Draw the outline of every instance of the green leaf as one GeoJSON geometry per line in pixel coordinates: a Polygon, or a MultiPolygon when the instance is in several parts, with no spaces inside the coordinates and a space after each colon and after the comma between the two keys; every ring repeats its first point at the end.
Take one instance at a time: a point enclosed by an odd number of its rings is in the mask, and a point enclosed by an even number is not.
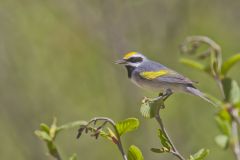
{"type": "Polygon", "coordinates": [[[45,125],[47,124],[41,123],[40,126],[41,131],[43,131],[47,133],[48,135],[50,130],[49,126],[45,125]]]}
{"type": "Polygon", "coordinates": [[[55,118],[54,117],[53,122],[50,128],[49,133],[50,136],[53,140],[56,136],[57,124],[57,119],[55,118]]]}
{"type": "Polygon", "coordinates": [[[222,59],[222,57],[219,50],[218,55],[216,50],[212,50],[211,57],[211,65],[212,71],[214,74],[215,75],[221,74],[222,59]]]}
{"type": "Polygon", "coordinates": [[[223,85],[223,89],[226,96],[226,100],[229,102],[234,103],[232,104],[236,104],[240,102],[240,89],[237,82],[236,81],[229,78],[226,78],[222,80],[223,85]]]}
{"type": "Polygon", "coordinates": [[[230,114],[229,113],[227,108],[225,107],[218,112],[218,116],[223,120],[225,120],[229,122],[232,120],[230,119],[232,119],[230,114]]]}
{"type": "Polygon", "coordinates": [[[82,125],[86,125],[88,123],[85,121],[74,121],[76,122],[72,122],[61,126],[57,127],[57,132],[62,131],[60,130],[65,130],[73,128],[78,127],[82,125]]]}
{"type": "Polygon", "coordinates": [[[205,71],[206,68],[203,64],[199,63],[196,61],[189,59],[185,58],[181,58],[180,60],[180,64],[181,63],[187,66],[195,69],[201,71],[205,71]]]}
{"type": "Polygon", "coordinates": [[[110,137],[116,137],[115,133],[108,127],[107,126],[108,134],[110,137]]]}
{"type": "Polygon", "coordinates": [[[146,118],[153,118],[152,114],[151,116],[151,111],[150,104],[148,103],[143,103],[141,106],[140,111],[143,117],[146,118]]]}
{"type": "Polygon", "coordinates": [[[198,152],[193,155],[190,156],[190,160],[204,160],[205,157],[209,154],[209,150],[207,149],[200,149],[198,152]]]}
{"type": "Polygon", "coordinates": [[[164,106],[164,102],[162,98],[156,98],[158,99],[154,98],[156,99],[150,100],[150,108],[151,108],[150,112],[152,117],[156,117],[154,116],[159,114],[159,109],[164,106]]]}
{"type": "Polygon", "coordinates": [[[240,108],[240,102],[239,102],[235,104],[234,107],[236,108],[240,108]]]}
{"type": "Polygon", "coordinates": [[[230,136],[231,134],[231,126],[229,122],[230,121],[225,120],[218,116],[216,116],[215,119],[219,128],[223,134],[230,136]]]}
{"type": "Polygon", "coordinates": [[[232,87],[230,95],[230,102],[233,102],[231,103],[236,104],[240,102],[240,89],[237,82],[234,80],[232,82],[232,87]]]}
{"type": "Polygon", "coordinates": [[[52,138],[48,135],[50,134],[48,134],[44,131],[36,130],[35,132],[35,136],[36,135],[41,139],[48,142],[52,141],[52,138]]]}
{"type": "Polygon", "coordinates": [[[114,132],[109,128],[107,128],[108,130],[108,135],[107,135],[109,140],[111,140],[114,144],[118,144],[119,142],[119,141],[116,136],[114,132]]]}
{"type": "Polygon", "coordinates": [[[77,154],[75,153],[68,159],[71,160],[77,160],[77,154]]]}
{"type": "Polygon", "coordinates": [[[59,158],[59,153],[56,146],[53,142],[48,142],[47,144],[49,152],[53,157],[58,158],[59,158]]]}
{"type": "Polygon", "coordinates": [[[128,156],[128,160],[144,160],[144,158],[141,151],[137,146],[133,145],[131,145],[128,151],[127,158],[128,156]]]}
{"type": "Polygon", "coordinates": [[[116,123],[116,127],[120,136],[126,133],[127,132],[137,129],[139,126],[139,120],[135,118],[129,118],[125,120],[120,122],[116,123]]]}
{"type": "Polygon", "coordinates": [[[161,149],[157,148],[151,148],[151,151],[155,153],[163,153],[170,152],[170,150],[168,148],[164,147],[160,148],[161,149]]]}
{"type": "Polygon", "coordinates": [[[169,141],[164,133],[161,129],[158,129],[158,136],[160,139],[162,145],[169,150],[171,149],[171,145],[169,141]]]}
{"type": "Polygon", "coordinates": [[[140,110],[141,113],[143,117],[148,118],[152,118],[156,116],[154,115],[157,115],[160,108],[160,107],[164,105],[164,103],[162,99],[160,98],[148,99],[150,98],[145,98],[142,103],[140,110]]]}
{"type": "Polygon", "coordinates": [[[236,54],[235,55],[231,57],[223,63],[221,70],[222,74],[225,75],[226,75],[231,68],[238,62],[240,61],[240,53],[236,54]]]}
{"type": "Polygon", "coordinates": [[[223,149],[226,149],[229,143],[229,137],[226,135],[219,135],[215,137],[215,141],[218,145],[219,146],[223,149]]]}
{"type": "Polygon", "coordinates": [[[105,138],[109,139],[110,135],[105,132],[101,130],[99,135],[104,138],[105,138]]]}

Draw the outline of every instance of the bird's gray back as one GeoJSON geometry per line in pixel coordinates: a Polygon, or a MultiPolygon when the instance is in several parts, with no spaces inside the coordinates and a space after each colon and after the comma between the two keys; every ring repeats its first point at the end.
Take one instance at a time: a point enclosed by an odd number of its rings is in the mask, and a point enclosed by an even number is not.
{"type": "Polygon", "coordinates": [[[141,64],[137,69],[139,70],[137,71],[158,71],[164,69],[170,70],[170,69],[163,65],[154,61],[148,60],[147,60],[141,64]]]}

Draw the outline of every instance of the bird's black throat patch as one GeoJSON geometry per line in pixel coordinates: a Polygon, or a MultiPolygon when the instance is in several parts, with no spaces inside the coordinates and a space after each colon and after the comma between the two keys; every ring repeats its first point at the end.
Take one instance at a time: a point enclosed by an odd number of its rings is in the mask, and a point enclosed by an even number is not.
{"type": "Polygon", "coordinates": [[[124,66],[126,67],[128,74],[128,78],[131,78],[132,74],[132,73],[136,67],[130,66],[128,65],[124,66]]]}

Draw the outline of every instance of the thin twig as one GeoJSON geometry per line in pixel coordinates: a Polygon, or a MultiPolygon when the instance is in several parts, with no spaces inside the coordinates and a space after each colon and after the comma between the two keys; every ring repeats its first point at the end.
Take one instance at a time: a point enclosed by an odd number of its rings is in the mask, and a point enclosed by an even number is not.
{"type": "Polygon", "coordinates": [[[238,116],[232,115],[232,116],[234,120],[238,125],[239,127],[240,125],[240,118],[238,116]]]}
{"type": "Polygon", "coordinates": [[[100,126],[101,128],[105,126],[108,123],[112,126],[114,130],[117,137],[117,142],[116,144],[124,160],[128,160],[127,157],[126,153],[124,151],[120,136],[115,123],[112,119],[105,117],[96,117],[92,119],[87,123],[86,127],[90,126],[93,122],[95,125],[97,121],[104,121],[104,123],[100,126]]]}
{"type": "Polygon", "coordinates": [[[239,121],[235,119],[234,118],[235,117],[239,118],[238,117],[238,110],[234,109],[236,110],[233,109],[230,113],[232,116],[233,117],[232,124],[232,132],[233,144],[232,148],[233,146],[233,151],[237,160],[240,160],[240,147],[238,135],[238,125],[239,121]]]}
{"type": "Polygon", "coordinates": [[[165,128],[162,120],[160,116],[160,111],[159,114],[156,115],[155,118],[159,124],[160,127],[163,133],[164,133],[170,144],[172,149],[172,151],[170,151],[173,155],[177,157],[181,160],[185,160],[183,156],[179,153],[177,149],[173,143],[167,132],[165,128]]]}
{"type": "Polygon", "coordinates": [[[57,153],[54,157],[58,160],[62,160],[62,159],[59,153],[58,154],[58,150],[57,153]]]}
{"type": "Polygon", "coordinates": [[[207,57],[210,57],[213,62],[212,61],[210,66],[212,71],[210,74],[215,80],[216,81],[222,95],[225,100],[226,97],[224,93],[223,86],[221,82],[222,78],[221,72],[222,60],[222,53],[221,48],[216,42],[209,38],[205,36],[189,36],[191,37],[187,37],[180,47],[180,51],[183,53],[185,53],[192,54],[197,52],[197,49],[202,45],[200,44],[205,44],[209,46],[209,48],[204,53],[200,54],[200,58],[203,59],[207,57]],[[215,54],[211,57],[210,55],[212,54],[210,53],[215,54]],[[189,48],[189,45],[191,45],[191,48],[189,48]]]}
{"type": "Polygon", "coordinates": [[[233,145],[233,151],[237,160],[240,160],[240,149],[239,145],[238,132],[237,123],[234,121],[232,121],[232,131],[233,145]]]}
{"type": "Polygon", "coordinates": [[[232,117],[231,128],[232,132],[231,135],[233,139],[232,145],[232,149],[234,153],[237,160],[240,160],[240,148],[238,131],[238,127],[240,127],[240,119],[238,114],[239,110],[234,107],[231,102],[228,101],[226,97],[227,97],[223,87],[223,83],[222,80],[227,77],[224,76],[227,76],[222,74],[224,73],[221,73],[222,63],[222,53],[221,48],[219,45],[209,38],[204,36],[192,36],[187,38],[181,46],[181,48],[180,48],[183,53],[187,53],[191,54],[195,52],[196,54],[196,49],[200,46],[201,42],[209,46],[210,52],[206,52],[207,54],[203,53],[205,54],[199,55],[205,58],[211,54],[208,53],[212,53],[215,55],[211,56],[210,55],[211,62],[210,67],[211,65],[211,70],[210,75],[213,77],[217,84],[223,97],[223,102],[231,104],[228,111],[229,115],[232,117]]]}
{"type": "MultiPolygon", "coordinates": [[[[159,107],[156,116],[155,114],[155,118],[159,125],[162,131],[168,140],[171,146],[171,148],[170,153],[171,153],[175,156],[181,160],[185,160],[185,159],[179,152],[172,141],[165,128],[162,120],[160,115],[160,111],[161,107],[159,107]]],[[[172,93],[173,92],[169,92],[167,95],[163,96],[162,97],[164,102],[172,93]]],[[[163,103],[162,105],[164,105],[163,103]]]]}
{"type": "Polygon", "coordinates": [[[239,109],[234,107],[233,105],[229,104],[230,105],[228,109],[228,113],[231,115],[233,121],[235,121],[240,128],[240,118],[238,114],[239,113],[239,109]]]}

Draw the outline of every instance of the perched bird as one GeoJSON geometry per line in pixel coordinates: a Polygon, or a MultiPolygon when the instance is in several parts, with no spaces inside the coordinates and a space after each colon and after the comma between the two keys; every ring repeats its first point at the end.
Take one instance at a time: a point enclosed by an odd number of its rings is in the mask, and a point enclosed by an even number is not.
{"type": "Polygon", "coordinates": [[[159,63],[150,60],[142,54],[137,52],[130,52],[126,54],[125,54],[123,58],[117,61],[116,60],[116,64],[121,64],[125,65],[126,68],[128,73],[128,78],[139,87],[153,91],[157,91],[161,93],[169,93],[179,92],[188,93],[193,95],[198,96],[210,103],[214,105],[216,105],[211,101],[199,90],[194,86],[194,83],[196,83],[176,72],[159,63]]]}

